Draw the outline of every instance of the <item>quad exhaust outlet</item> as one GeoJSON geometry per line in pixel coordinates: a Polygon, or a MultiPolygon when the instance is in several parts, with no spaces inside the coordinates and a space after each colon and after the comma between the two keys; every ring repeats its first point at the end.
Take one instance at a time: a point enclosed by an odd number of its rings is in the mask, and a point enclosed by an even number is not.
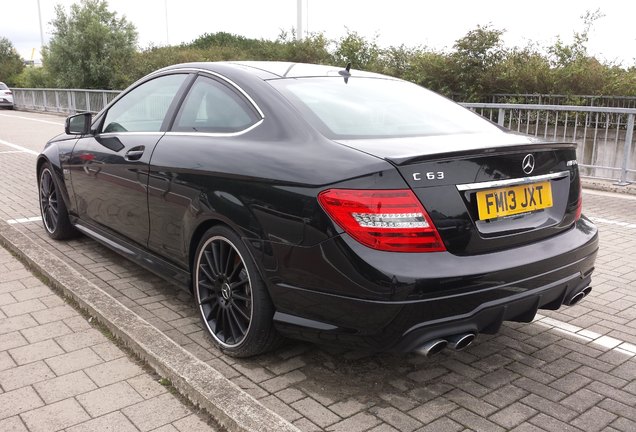
{"type": "MultiPolygon", "coordinates": [[[[431,357],[440,352],[447,347],[456,351],[460,351],[466,348],[472,344],[476,336],[475,333],[468,333],[458,334],[442,338],[434,339],[427,342],[414,351],[426,357],[431,357]]],[[[578,292],[565,301],[564,304],[572,306],[578,303],[593,290],[589,286],[578,292]]]]}

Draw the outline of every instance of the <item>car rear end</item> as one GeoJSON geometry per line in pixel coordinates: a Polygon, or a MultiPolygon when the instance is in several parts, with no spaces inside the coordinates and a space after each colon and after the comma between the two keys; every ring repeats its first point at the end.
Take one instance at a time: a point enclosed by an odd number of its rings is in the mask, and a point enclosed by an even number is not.
{"type": "Polygon", "coordinates": [[[6,107],[12,109],[14,108],[14,103],[13,92],[4,83],[0,82],[0,107],[6,107]]]}
{"type": "MultiPolygon", "coordinates": [[[[334,93],[321,100],[320,89],[327,94],[341,83],[324,81],[313,88],[292,89],[295,84],[278,84],[283,94],[308,115],[315,115],[314,126],[337,143],[388,161],[399,174],[401,183],[380,181],[371,174],[368,179],[349,179],[321,188],[317,195],[321,210],[328,216],[337,235],[313,247],[290,249],[279,273],[287,276],[272,285],[277,311],[275,318],[281,331],[299,337],[359,344],[378,349],[431,353],[448,344],[458,349],[467,346],[476,334],[497,332],[504,321],[531,322],[538,309],[557,309],[564,304],[573,304],[588,293],[598,245],[597,230],[582,214],[581,186],[575,154],[575,144],[546,142],[507,132],[440,97],[422,93],[407,104],[407,111],[382,99],[401,91],[400,86],[372,81],[356,92],[347,87],[334,90],[347,107],[323,107],[339,97],[334,93]],[[373,85],[384,86],[376,100],[369,97],[373,85]],[[306,267],[306,271],[291,271],[292,267],[306,267]]],[[[355,76],[343,85],[355,83],[355,76]]]]}

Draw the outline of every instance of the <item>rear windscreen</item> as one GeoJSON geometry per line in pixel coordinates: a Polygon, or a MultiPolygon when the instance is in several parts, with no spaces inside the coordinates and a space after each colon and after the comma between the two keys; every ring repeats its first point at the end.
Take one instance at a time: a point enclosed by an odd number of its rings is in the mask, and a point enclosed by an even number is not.
{"type": "Polygon", "coordinates": [[[353,76],[346,81],[341,77],[320,77],[272,80],[268,82],[282,93],[304,116],[313,125],[328,137],[341,139],[404,137],[493,132],[499,129],[494,124],[447,99],[412,83],[396,80],[376,78],[363,78],[353,76]]]}

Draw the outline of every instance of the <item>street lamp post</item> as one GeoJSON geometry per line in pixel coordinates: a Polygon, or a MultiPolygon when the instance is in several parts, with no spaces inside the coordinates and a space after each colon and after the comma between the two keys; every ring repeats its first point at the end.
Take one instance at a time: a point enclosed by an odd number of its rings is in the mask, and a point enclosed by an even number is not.
{"type": "Polygon", "coordinates": [[[41,9],[40,4],[40,0],[37,0],[38,13],[39,21],[40,36],[41,42],[41,49],[43,49],[44,45],[43,29],[42,20],[41,9]]]}
{"type": "Polygon", "coordinates": [[[298,41],[302,40],[303,36],[302,37],[303,32],[302,27],[302,4],[303,0],[297,0],[297,25],[296,38],[298,41]]]}

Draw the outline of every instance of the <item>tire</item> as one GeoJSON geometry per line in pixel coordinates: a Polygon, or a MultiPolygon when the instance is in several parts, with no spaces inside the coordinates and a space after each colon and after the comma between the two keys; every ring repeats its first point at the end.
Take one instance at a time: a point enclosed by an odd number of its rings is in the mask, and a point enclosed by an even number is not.
{"type": "Polygon", "coordinates": [[[227,227],[219,225],[211,228],[204,234],[198,246],[193,265],[192,279],[195,303],[204,326],[215,345],[226,354],[235,357],[248,357],[264,353],[276,347],[282,340],[274,328],[272,320],[274,312],[274,308],[264,283],[247,249],[237,234],[227,227]]]}
{"type": "Polygon", "coordinates": [[[51,166],[48,162],[43,164],[38,177],[38,184],[40,209],[44,227],[48,235],[55,240],[63,240],[72,238],[77,236],[77,232],[70,222],[68,212],[64,200],[61,195],[59,187],[54,179],[51,166]]]}

